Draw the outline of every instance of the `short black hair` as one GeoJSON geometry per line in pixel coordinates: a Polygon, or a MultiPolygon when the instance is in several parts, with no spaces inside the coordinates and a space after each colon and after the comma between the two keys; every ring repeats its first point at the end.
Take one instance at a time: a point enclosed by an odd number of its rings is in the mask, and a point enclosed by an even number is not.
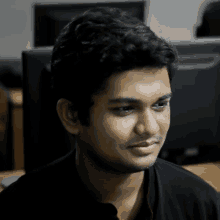
{"type": "Polygon", "coordinates": [[[90,109],[93,105],[92,96],[100,93],[105,90],[106,83],[111,75],[138,68],[149,67],[156,67],[158,68],[167,67],[170,81],[172,80],[172,65],[176,60],[177,56],[173,47],[163,39],[157,37],[155,33],[139,19],[124,11],[118,8],[100,7],[95,7],[73,18],[62,30],[60,34],[57,38],[52,52],[51,65],[51,87],[56,95],[57,102],[61,98],[67,99],[72,103],[71,110],[78,112],[78,117],[82,125],[86,126],[90,125],[89,121],[90,109]]]}

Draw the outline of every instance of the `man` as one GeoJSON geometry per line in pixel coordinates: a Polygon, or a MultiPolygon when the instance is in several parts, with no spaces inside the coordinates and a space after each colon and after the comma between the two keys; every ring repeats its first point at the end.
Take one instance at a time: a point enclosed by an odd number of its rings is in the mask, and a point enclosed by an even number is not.
{"type": "Polygon", "coordinates": [[[76,138],[75,150],[50,164],[29,172],[3,191],[0,195],[0,206],[4,214],[10,210],[9,216],[16,216],[12,210],[20,211],[20,216],[28,220],[33,217],[47,219],[118,219],[122,220],[175,219],[220,219],[216,191],[201,179],[177,165],[168,162],[157,157],[165,141],[170,124],[170,101],[172,94],[170,83],[172,79],[172,65],[176,58],[174,50],[163,40],[159,38],[139,20],[130,16],[118,9],[106,8],[94,8],[75,18],[63,29],[54,46],[51,62],[51,69],[53,76],[52,84],[57,98],[57,113],[65,129],[76,138]],[[65,181],[60,183],[59,177],[65,181]]]}

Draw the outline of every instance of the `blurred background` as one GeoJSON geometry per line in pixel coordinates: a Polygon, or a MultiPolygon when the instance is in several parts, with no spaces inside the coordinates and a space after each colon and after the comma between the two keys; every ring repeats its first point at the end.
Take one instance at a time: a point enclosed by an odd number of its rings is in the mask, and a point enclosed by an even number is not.
{"type": "Polygon", "coordinates": [[[66,132],[59,121],[55,108],[56,104],[52,98],[49,89],[50,68],[49,63],[53,46],[56,38],[61,29],[67,24],[71,17],[95,6],[102,6],[117,7],[132,13],[147,24],[159,36],[164,38],[172,43],[178,51],[179,62],[175,67],[175,76],[172,87],[174,95],[171,105],[171,125],[166,142],[160,153],[159,157],[182,166],[196,165],[197,169],[201,164],[215,164],[214,170],[220,162],[220,128],[219,124],[220,112],[220,102],[218,98],[220,93],[220,0],[157,0],[129,1],[123,0],[119,1],[113,0],[109,2],[102,0],[97,1],[71,0],[67,1],[49,0],[8,0],[0,2],[0,49],[0,164],[0,171],[5,172],[20,170],[27,172],[61,157],[70,151],[74,140],[66,132]]]}

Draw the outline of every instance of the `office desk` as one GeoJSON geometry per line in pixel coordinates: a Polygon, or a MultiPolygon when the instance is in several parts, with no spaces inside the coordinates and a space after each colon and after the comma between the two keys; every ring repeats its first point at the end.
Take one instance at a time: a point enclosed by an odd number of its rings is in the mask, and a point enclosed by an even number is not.
{"type": "Polygon", "coordinates": [[[200,177],[212,186],[216,191],[220,192],[220,162],[216,162],[212,163],[206,163],[202,164],[190,165],[183,166],[183,168],[188,169],[186,170],[190,171],[200,177]]]}
{"type": "MultiPolygon", "coordinates": [[[[210,163],[191,165],[183,166],[184,169],[186,169],[199,176],[216,189],[217,192],[220,192],[220,162],[216,162],[214,163],[210,163]]],[[[10,171],[0,172],[0,183],[5,178],[13,176],[21,176],[25,174],[25,171],[21,169],[22,170],[18,170],[10,171]]],[[[0,192],[4,189],[0,184],[0,192]]]]}
{"type": "Polygon", "coordinates": [[[13,171],[4,171],[0,172],[0,193],[4,188],[1,184],[2,180],[5,178],[15,176],[17,177],[18,175],[19,177],[25,174],[25,171],[23,170],[15,170],[13,171]]]}

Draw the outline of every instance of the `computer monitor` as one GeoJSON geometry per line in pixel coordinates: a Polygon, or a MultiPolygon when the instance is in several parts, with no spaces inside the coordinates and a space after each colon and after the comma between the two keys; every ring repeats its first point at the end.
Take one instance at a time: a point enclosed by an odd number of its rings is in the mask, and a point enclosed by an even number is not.
{"type": "Polygon", "coordinates": [[[130,1],[120,0],[122,1],[102,2],[97,2],[87,1],[90,3],[79,3],[63,3],[59,3],[55,4],[55,3],[50,4],[46,3],[37,3],[33,4],[34,20],[34,47],[53,46],[56,38],[60,32],[63,27],[70,21],[72,17],[82,13],[87,10],[96,7],[112,7],[119,8],[125,11],[130,13],[134,16],[138,18],[142,21],[146,21],[148,14],[150,1],[143,0],[141,1],[130,1]]]}

